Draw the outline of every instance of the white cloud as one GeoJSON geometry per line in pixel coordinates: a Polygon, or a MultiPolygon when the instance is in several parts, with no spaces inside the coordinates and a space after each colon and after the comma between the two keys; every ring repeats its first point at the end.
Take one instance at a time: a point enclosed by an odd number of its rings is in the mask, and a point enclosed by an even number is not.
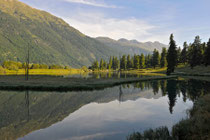
{"type": "Polygon", "coordinates": [[[171,32],[168,32],[160,29],[160,27],[155,26],[143,20],[134,18],[124,19],[108,18],[103,15],[104,14],[94,13],[84,13],[86,14],[79,13],[81,14],[77,14],[77,16],[73,16],[68,18],[64,18],[64,20],[77,29],[83,33],[89,36],[94,37],[104,36],[105,37],[109,37],[117,40],[118,39],[122,38],[131,39],[136,39],[142,42],[151,41],[159,41],[163,43],[167,43],[168,45],[168,38],[171,32]]]}
{"type": "Polygon", "coordinates": [[[104,3],[99,3],[95,1],[97,0],[63,0],[67,2],[68,2],[81,4],[93,6],[97,7],[110,8],[119,8],[116,6],[112,5],[108,5],[104,3]]]}

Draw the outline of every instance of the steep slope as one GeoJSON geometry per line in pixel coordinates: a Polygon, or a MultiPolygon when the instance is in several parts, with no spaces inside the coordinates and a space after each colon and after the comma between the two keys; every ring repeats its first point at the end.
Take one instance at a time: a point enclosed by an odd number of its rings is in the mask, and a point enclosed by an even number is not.
{"type": "Polygon", "coordinates": [[[16,0],[0,0],[0,61],[8,60],[8,59],[12,60],[25,61],[25,51],[28,46],[30,47],[31,55],[31,62],[53,64],[51,63],[70,65],[74,67],[78,67],[84,65],[89,65],[93,60],[101,58],[107,59],[110,55],[114,55],[116,51],[106,47],[105,45],[94,39],[84,35],[77,30],[71,27],[61,19],[58,18],[46,12],[37,10],[26,5],[16,0]]]}
{"type": "Polygon", "coordinates": [[[72,27],[61,19],[54,16],[46,12],[35,9],[17,0],[0,0],[0,63],[6,60],[11,60],[25,62],[25,59],[28,46],[30,49],[30,59],[31,63],[39,63],[52,64],[69,65],[73,67],[80,67],[84,65],[89,66],[95,59],[99,60],[101,58],[108,60],[110,56],[117,56],[125,54],[132,54],[148,53],[154,49],[149,49],[150,46],[163,45],[157,44],[147,45],[145,44],[143,48],[141,45],[135,45],[131,42],[125,43],[121,41],[117,41],[109,39],[105,39],[99,38],[95,39],[87,36],[72,27]]]}
{"type": "Polygon", "coordinates": [[[146,43],[139,42],[136,40],[131,40],[123,39],[115,40],[105,37],[97,37],[99,38],[95,38],[102,43],[103,43],[112,48],[112,47],[121,49],[122,48],[126,50],[126,52],[128,48],[131,53],[136,53],[136,54],[140,52],[143,53],[147,53],[153,51],[155,49],[159,50],[160,52],[162,49],[162,47],[168,47],[167,45],[160,43],[156,41],[157,42],[144,42],[146,43]]]}

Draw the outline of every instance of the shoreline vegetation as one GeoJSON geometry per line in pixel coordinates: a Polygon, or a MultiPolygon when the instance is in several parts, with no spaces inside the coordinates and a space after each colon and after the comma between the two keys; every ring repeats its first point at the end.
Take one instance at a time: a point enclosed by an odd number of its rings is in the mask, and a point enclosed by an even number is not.
{"type": "Polygon", "coordinates": [[[142,133],[138,132],[135,132],[127,136],[127,140],[146,140],[144,139],[153,140],[159,139],[164,140],[206,140],[210,138],[209,128],[210,124],[210,118],[209,120],[210,114],[210,94],[205,94],[207,95],[202,96],[195,102],[193,107],[191,108],[193,109],[188,110],[189,116],[188,118],[182,120],[173,126],[172,129],[171,133],[170,133],[168,128],[166,127],[160,127],[155,129],[151,129],[147,130],[142,133]]]}

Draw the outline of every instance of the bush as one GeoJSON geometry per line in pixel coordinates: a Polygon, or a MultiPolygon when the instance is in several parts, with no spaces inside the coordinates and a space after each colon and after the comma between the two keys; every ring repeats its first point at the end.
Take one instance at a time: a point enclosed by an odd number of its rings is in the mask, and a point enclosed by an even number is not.
{"type": "Polygon", "coordinates": [[[32,64],[31,70],[32,69],[39,69],[40,67],[40,65],[38,64],[32,64]]]}
{"type": "Polygon", "coordinates": [[[67,66],[66,65],[64,69],[71,69],[71,67],[67,66]]]}
{"type": "Polygon", "coordinates": [[[48,65],[44,64],[40,64],[39,68],[42,69],[48,69],[49,68],[48,65]]]}
{"type": "Polygon", "coordinates": [[[52,65],[48,68],[51,69],[64,69],[63,66],[57,65],[52,65]]]}
{"type": "Polygon", "coordinates": [[[172,136],[171,138],[169,131],[167,127],[159,127],[161,128],[153,129],[155,130],[151,129],[147,130],[142,133],[144,134],[138,133],[140,132],[135,132],[126,138],[129,140],[172,140],[172,136]]]}
{"type": "Polygon", "coordinates": [[[88,72],[88,68],[85,66],[84,65],[81,69],[83,70],[81,71],[88,72]]]}
{"type": "Polygon", "coordinates": [[[22,64],[19,62],[10,61],[6,61],[3,63],[3,67],[6,69],[13,70],[19,70],[17,69],[22,68],[22,64]]]}
{"type": "Polygon", "coordinates": [[[6,72],[4,68],[1,66],[0,67],[0,73],[5,73],[6,72]]]}

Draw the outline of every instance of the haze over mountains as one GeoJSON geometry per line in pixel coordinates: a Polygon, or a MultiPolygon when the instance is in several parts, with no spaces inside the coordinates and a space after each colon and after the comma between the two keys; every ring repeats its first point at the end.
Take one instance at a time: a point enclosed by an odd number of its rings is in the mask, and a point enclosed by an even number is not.
{"type": "Polygon", "coordinates": [[[129,54],[150,53],[156,47],[159,51],[161,47],[166,47],[166,45],[156,42],[152,43],[152,42],[141,43],[134,40],[129,41],[125,39],[121,39],[117,41],[107,38],[92,38],[87,36],[83,34],[79,31],[72,27],[61,19],[54,16],[46,12],[35,9],[17,0],[0,0],[0,62],[7,60],[11,60],[25,62],[26,52],[27,48],[30,47],[31,58],[31,63],[39,63],[52,64],[69,65],[73,67],[80,67],[84,65],[88,66],[96,59],[98,60],[102,58],[107,60],[110,56],[117,56],[125,54],[129,54]]]}

